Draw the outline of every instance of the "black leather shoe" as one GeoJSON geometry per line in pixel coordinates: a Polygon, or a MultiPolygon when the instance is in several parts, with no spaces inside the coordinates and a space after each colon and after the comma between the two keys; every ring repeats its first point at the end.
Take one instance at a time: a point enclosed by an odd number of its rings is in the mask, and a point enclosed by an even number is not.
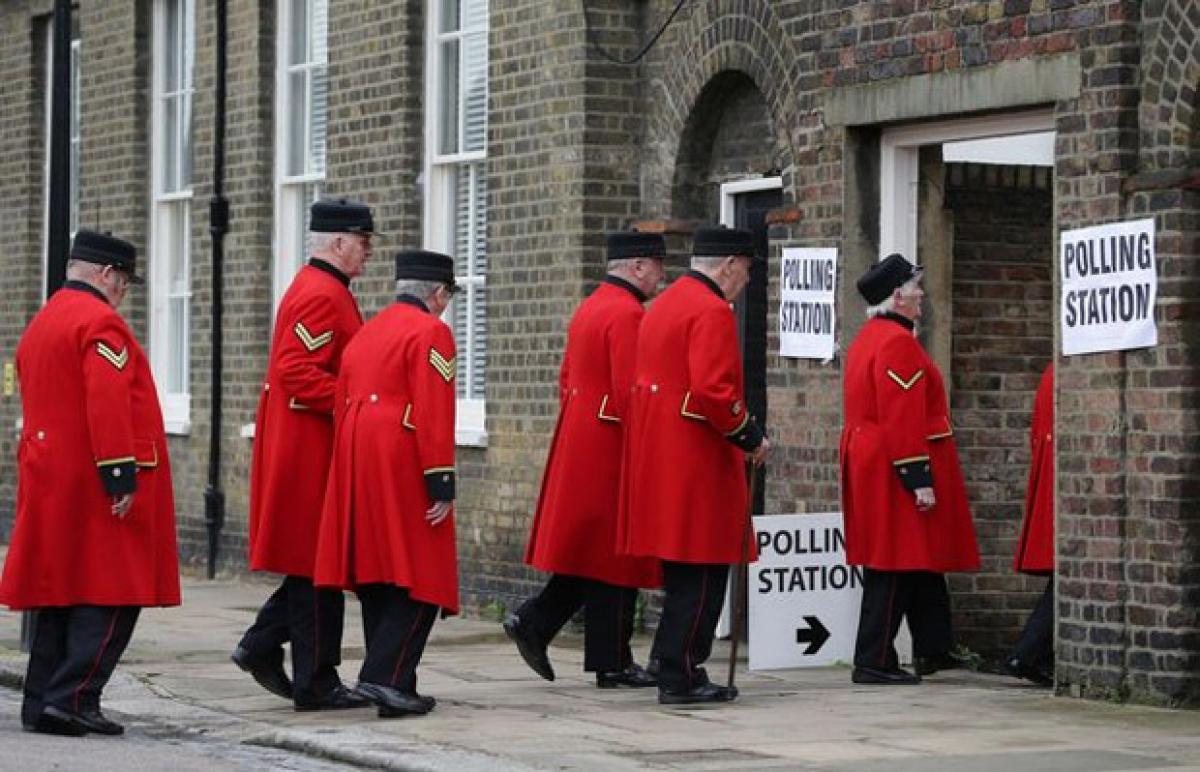
{"type": "Polygon", "coordinates": [[[675,692],[660,688],[658,695],[659,704],[686,704],[730,702],[736,699],[739,693],[736,687],[725,687],[711,683],[705,683],[683,692],[675,692]]]}
{"type": "Polygon", "coordinates": [[[555,681],[555,674],[547,656],[547,646],[531,628],[523,623],[519,616],[510,613],[503,622],[503,628],[506,634],[516,645],[523,659],[532,670],[544,679],[550,681],[555,681]]]}
{"type": "Polygon", "coordinates": [[[966,660],[950,652],[946,652],[939,655],[928,657],[915,657],[913,663],[916,674],[922,676],[930,675],[943,670],[959,669],[967,667],[966,660]]]}
{"type": "Polygon", "coordinates": [[[234,650],[231,655],[231,660],[242,670],[250,674],[258,684],[271,693],[288,700],[293,699],[293,686],[282,666],[282,655],[275,663],[265,664],[254,660],[249,651],[239,645],[234,650]]]}
{"type": "Polygon", "coordinates": [[[1007,658],[1001,668],[1004,674],[1030,681],[1040,686],[1049,687],[1054,685],[1053,672],[1047,668],[1030,665],[1016,656],[1007,658]]]}
{"type": "Polygon", "coordinates": [[[27,731],[52,735],[77,737],[86,735],[88,731],[85,725],[75,720],[72,714],[57,708],[48,707],[31,723],[23,723],[23,728],[27,731]]]}
{"type": "Polygon", "coordinates": [[[852,682],[858,684],[887,685],[915,685],[921,682],[921,677],[900,668],[886,670],[867,667],[854,667],[852,674],[852,682]]]}
{"type": "Polygon", "coordinates": [[[81,712],[70,711],[53,706],[49,706],[44,710],[44,715],[48,714],[60,719],[67,716],[77,724],[81,726],[89,733],[112,736],[123,735],[124,727],[120,724],[109,719],[103,715],[99,709],[86,710],[81,712]]]}
{"type": "Polygon", "coordinates": [[[378,707],[377,715],[381,718],[390,718],[414,715],[426,715],[436,704],[436,700],[431,697],[422,696],[415,693],[408,693],[392,687],[371,683],[360,682],[356,688],[357,692],[373,701],[378,707]]]}
{"type": "Polygon", "coordinates": [[[596,673],[596,684],[598,688],[617,688],[623,686],[635,688],[653,687],[658,685],[658,678],[635,663],[632,663],[623,670],[619,671],[600,671],[596,673]]]}
{"type": "Polygon", "coordinates": [[[295,711],[302,712],[351,709],[363,707],[370,703],[370,699],[359,691],[347,689],[344,685],[339,685],[323,695],[312,697],[298,695],[294,701],[295,711]]]}

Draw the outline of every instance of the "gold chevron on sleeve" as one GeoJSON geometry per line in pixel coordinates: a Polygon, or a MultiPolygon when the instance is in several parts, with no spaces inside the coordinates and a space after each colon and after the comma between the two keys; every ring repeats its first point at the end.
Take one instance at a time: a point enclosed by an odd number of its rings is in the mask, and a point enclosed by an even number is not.
{"type": "Polygon", "coordinates": [[[97,342],[96,347],[98,355],[107,361],[118,370],[122,370],[128,362],[129,357],[127,348],[122,348],[120,352],[116,352],[104,342],[97,342]]]}
{"type": "Polygon", "coordinates": [[[919,369],[910,379],[906,380],[889,368],[886,373],[891,379],[905,391],[909,390],[923,377],[924,373],[923,369],[919,369]]]}
{"type": "Polygon", "coordinates": [[[435,348],[431,347],[429,351],[429,362],[432,366],[445,381],[450,382],[455,378],[457,369],[457,356],[447,359],[439,352],[435,348]]]}
{"type": "Polygon", "coordinates": [[[297,321],[293,328],[295,334],[310,353],[316,351],[333,341],[333,330],[328,330],[316,336],[312,335],[302,322],[297,321]]]}

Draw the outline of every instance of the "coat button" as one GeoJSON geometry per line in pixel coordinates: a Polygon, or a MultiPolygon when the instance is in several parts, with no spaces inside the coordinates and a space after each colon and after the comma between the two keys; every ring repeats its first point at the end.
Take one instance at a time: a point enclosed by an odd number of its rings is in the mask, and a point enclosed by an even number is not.
{"type": "Polygon", "coordinates": [[[120,477],[121,475],[121,470],[119,467],[115,467],[112,471],[112,476],[115,477],[120,477]]]}
{"type": "Polygon", "coordinates": [[[374,403],[378,402],[378,395],[373,393],[369,395],[369,398],[370,402],[374,403]]]}
{"type": "Polygon", "coordinates": [[[657,393],[658,389],[658,385],[656,384],[651,384],[650,389],[652,393],[657,393]]]}
{"type": "Polygon", "coordinates": [[[345,399],[345,404],[348,405],[350,404],[350,398],[348,397],[346,398],[345,399]]]}
{"type": "Polygon", "coordinates": [[[36,438],[39,440],[44,440],[45,438],[45,432],[41,430],[39,430],[36,434],[36,438]]]}
{"type": "Polygon", "coordinates": [[[270,388],[269,383],[264,383],[263,388],[264,391],[269,391],[270,388]]]}

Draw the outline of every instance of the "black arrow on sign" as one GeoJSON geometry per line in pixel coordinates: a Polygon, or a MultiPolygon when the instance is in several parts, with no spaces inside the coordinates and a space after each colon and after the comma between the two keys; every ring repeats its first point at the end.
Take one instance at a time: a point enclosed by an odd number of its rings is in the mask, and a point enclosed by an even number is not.
{"type": "Polygon", "coordinates": [[[830,637],[829,631],[821,622],[818,617],[806,615],[804,619],[809,625],[808,629],[802,628],[796,628],[796,643],[800,644],[809,643],[803,654],[810,655],[816,654],[830,637]]]}

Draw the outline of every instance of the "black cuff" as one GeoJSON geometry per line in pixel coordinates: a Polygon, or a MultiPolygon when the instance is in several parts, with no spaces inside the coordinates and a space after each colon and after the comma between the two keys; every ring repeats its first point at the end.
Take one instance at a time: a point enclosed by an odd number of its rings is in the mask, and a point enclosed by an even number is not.
{"type": "Polygon", "coordinates": [[[455,500],[455,473],[452,467],[425,470],[424,475],[427,492],[431,500],[435,502],[450,501],[455,500]]]}
{"type": "Polygon", "coordinates": [[[915,491],[921,488],[934,487],[929,458],[925,457],[899,462],[894,464],[903,486],[910,491],[915,491]]]}
{"type": "Polygon", "coordinates": [[[745,422],[741,428],[730,434],[726,435],[727,439],[742,450],[748,452],[752,452],[760,446],[764,439],[764,434],[752,416],[745,422]]]}
{"type": "Polygon", "coordinates": [[[127,462],[99,465],[98,469],[102,483],[108,495],[113,497],[126,495],[135,492],[137,487],[136,473],[137,469],[135,461],[131,460],[127,462]]]}

